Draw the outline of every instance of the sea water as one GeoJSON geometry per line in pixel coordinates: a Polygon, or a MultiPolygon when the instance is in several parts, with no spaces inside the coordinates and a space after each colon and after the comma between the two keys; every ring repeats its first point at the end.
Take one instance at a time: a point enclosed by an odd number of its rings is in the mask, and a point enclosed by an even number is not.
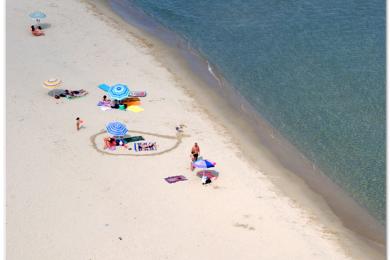
{"type": "Polygon", "coordinates": [[[140,9],[156,21],[183,38],[209,61],[222,75],[253,107],[260,114],[330,178],[341,187],[383,224],[385,224],[386,127],[385,42],[385,1],[379,0],[299,0],[293,1],[277,0],[273,1],[257,0],[185,0],[116,0],[140,9]]]}

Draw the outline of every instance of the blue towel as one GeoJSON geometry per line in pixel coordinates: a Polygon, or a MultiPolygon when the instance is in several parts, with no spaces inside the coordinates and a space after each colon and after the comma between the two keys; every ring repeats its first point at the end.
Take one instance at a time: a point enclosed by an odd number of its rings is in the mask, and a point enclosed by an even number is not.
{"type": "Polygon", "coordinates": [[[106,84],[102,83],[104,84],[101,84],[97,87],[99,88],[106,92],[110,89],[110,86],[106,84]]]}

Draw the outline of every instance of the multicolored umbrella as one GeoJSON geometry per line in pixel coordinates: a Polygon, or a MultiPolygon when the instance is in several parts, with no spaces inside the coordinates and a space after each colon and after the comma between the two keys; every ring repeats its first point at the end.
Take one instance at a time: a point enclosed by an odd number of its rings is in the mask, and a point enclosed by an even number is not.
{"type": "Polygon", "coordinates": [[[207,178],[213,179],[217,178],[219,174],[217,171],[211,170],[202,170],[196,173],[197,176],[202,178],[204,176],[209,177],[207,178]]]}
{"type": "Polygon", "coordinates": [[[204,168],[210,168],[215,167],[216,163],[214,162],[212,162],[208,160],[198,160],[192,163],[193,167],[200,168],[206,169],[204,168]]]}
{"type": "Polygon", "coordinates": [[[122,84],[117,84],[115,85],[110,87],[110,88],[107,92],[111,99],[120,100],[122,100],[128,97],[130,93],[130,91],[126,85],[122,84]]]}
{"type": "Polygon", "coordinates": [[[106,125],[106,129],[108,133],[114,136],[123,137],[128,131],[127,126],[122,123],[115,121],[113,122],[111,122],[106,125]]]}

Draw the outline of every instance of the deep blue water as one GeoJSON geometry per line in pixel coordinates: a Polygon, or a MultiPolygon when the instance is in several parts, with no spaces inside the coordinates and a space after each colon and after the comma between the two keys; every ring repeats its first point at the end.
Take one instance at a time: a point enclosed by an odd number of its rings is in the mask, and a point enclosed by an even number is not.
{"type": "Polygon", "coordinates": [[[121,0],[130,2],[169,29],[177,33],[190,42],[191,46],[199,50],[240,93],[265,118],[336,183],[346,190],[357,201],[371,212],[380,222],[385,223],[385,177],[386,173],[385,134],[385,1],[377,0],[297,0],[293,1],[279,0],[272,1],[258,0],[215,0],[211,1],[199,0],[121,0]]]}

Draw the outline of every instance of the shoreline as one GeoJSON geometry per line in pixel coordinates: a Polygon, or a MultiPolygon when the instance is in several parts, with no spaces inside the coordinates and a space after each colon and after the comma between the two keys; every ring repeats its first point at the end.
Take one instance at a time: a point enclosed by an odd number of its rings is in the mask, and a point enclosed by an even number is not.
{"type": "Polygon", "coordinates": [[[209,72],[210,65],[194,51],[188,61],[181,55],[187,55],[185,42],[170,46],[124,21],[107,6],[108,1],[74,0],[59,2],[45,2],[21,0],[7,4],[7,58],[6,63],[7,117],[6,124],[7,140],[15,140],[6,143],[7,161],[6,203],[7,259],[180,259],[283,259],[287,256],[292,259],[385,259],[384,247],[368,241],[345,228],[319,195],[311,191],[301,178],[290,172],[267,146],[267,141],[283,142],[279,135],[261,121],[255,123],[262,124],[260,136],[243,116],[244,105],[238,109],[231,106],[229,96],[209,72]],[[142,112],[112,110],[102,111],[96,106],[104,93],[96,87],[102,83],[111,85],[119,83],[128,84],[131,90],[147,91],[147,96],[141,100],[142,112]],[[105,151],[103,139],[109,134],[103,129],[111,120],[125,123],[131,135],[137,135],[147,142],[155,142],[157,150],[142,151],[117,147],[115,151],[105,151]],[[191,171],[189,154],[194,141],[200,144],[202,157],[218,163],[213,170],[217,178],[207,185],[201,185],[201,169],[191,171]],[[55,100],[41,82],[53,77],[63,80],[63,88],[74,90],[82,88],[89,92],[84,98],[55,100]],[[45,36],[35,37],[31,35],[28,14],[32,9],[44,11],[47,15],[45,22],[45,36]],[[167,177],[182,176],[187,180],[173,184],[167,183],[167,177]],[[75,123],[77,116],[84,121],[83,128],[78,132],[75,123]],[[185,125],[183,134],[178,134],[175,127],[185,125]],[[194,72],[205,73],[206,77],[202,78],[194,72]]]}
{"type": "Polygon", "coordinates": [[[355,201],[343,190],[323,173],[275,129],[269,125],[233,87],[218,73],[218,69],[199,53],[190,47],[187,41],[168,29],[167,29],[133,7],[132,10],[126,7],[126,14],[130,13],[133,17],[123,17],[114,10],[112,5],[117,3],[113,0],[99,0],[102,8],[111,8],[110,12],[129,26],[145,40],[153,45],[153,55],[173,74],[180,74],[182,81],[192,81],[192,83],[186,84],[191,96],[199,99],[202,107],[207,107],[206,112],[210,117],[215,119],[227,127],[227,131],[239,136],[242,132],[250,130],[245,138],[236,138],[236,143],[253,165],[258,168],[260,164],[257,160],[260,148],[270,151],[264,156],[280,164],[287,169],[281,174],[269,167],[270,176],[279,178],[274,183],[283,188],[284,194],[303,203],[304,207],[315,208],[316,216],[324,212],[326,216],[324,221],[331,225],[341,221],[341,225],[353,232],[360,238],[374,248],[385,251],[386,239],[385,228],[364,208],[355,201]],[[290,182],[300,188],[292,188],[290,182]],[[213,116],[213,112],[218,112],[218,116],[213,116]],[[310,195],[311,199],[307,199],[304,195],[310,195]],[[261,148],[255,146],[261,143],[261,148]],[[336,215],[337,221],[332,215],[336,215]]]}

